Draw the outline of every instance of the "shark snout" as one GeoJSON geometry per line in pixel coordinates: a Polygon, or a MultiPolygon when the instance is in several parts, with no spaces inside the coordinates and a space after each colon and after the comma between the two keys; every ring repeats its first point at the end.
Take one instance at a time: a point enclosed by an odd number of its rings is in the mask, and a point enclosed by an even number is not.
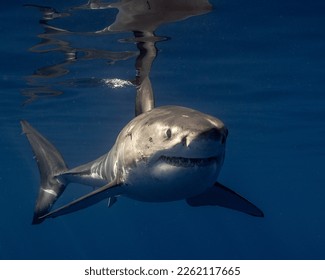
{"type": "Polygon", "coordinates": [[[224,142],[226,137],[225,133],[221,130],[217,128],[213,128],[211,129],[210,129],[201,133],[198,135],[198,139],[209,140],[215,141],[219,141],[224,142]]]}
{"type": "Polygon", "coordinates": [[[223,144],[225,144],[228,133],[228,130],[225,128],[220,129],[215,127],[199,133],[195,135],[188,134],[182,138],[182,144],[185,146],[189,147],[192,142],[200,142],[204,141],[213,142],[217,142],[223,144]]]}

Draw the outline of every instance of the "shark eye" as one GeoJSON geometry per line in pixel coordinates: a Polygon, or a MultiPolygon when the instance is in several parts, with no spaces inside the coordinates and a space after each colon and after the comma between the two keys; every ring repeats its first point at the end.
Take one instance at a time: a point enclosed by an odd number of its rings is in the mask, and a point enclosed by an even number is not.
{"type": "Polygon", "coordinates": [[[167,129],[166,132],[166,136],[169,140],[171,138],[172,134],[171,129],[167,129]]]}

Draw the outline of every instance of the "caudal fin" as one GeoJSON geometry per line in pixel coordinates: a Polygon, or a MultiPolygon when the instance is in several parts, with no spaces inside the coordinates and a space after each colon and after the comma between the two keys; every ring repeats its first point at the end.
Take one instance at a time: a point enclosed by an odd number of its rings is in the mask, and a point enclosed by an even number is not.
{"type": "Polygon", "coordinates": [[[50,212],[52,207],[55,202],[63,192],[66,186],[66,183],[58,177],[61,173],[67,171],[68,169],[59,151],[44,137],[26,121],[24,119],[21,123],[23,132],[27,137],[35,156],[39,170],[40,176],[40,187],[38,197],[36,201],[33,220],[32,224],[40,224],[45,219],[39,218],[50,212]]]}

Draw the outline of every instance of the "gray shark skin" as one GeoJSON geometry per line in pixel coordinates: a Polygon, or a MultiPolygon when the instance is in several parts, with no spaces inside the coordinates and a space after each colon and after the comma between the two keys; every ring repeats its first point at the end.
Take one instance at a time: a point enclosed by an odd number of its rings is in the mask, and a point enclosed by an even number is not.
{"type": "Polygon", "coordinates": [[[22,127],[32,147],[37,160],[41,178],[41,186],[34,213],[33,224],[41,223],[45,218],[61,216],[90,206],[104,199],[109,199],[111,205],[116,201],[118,196],[122,196],[141,201],[152,202],[160,202],[173,201],[185,199],[190,206],[217,205],[237,210],[255,216],[264,217],[263,212],[251,203],[239,195],[218,183],[216,181],[224,160],[226,140],[228,132],[226,127],[219,119],[192,109],[176,106],[165,106],[155,108],[136,117],[123,128],[111,150],[106,154],[91,162],[72,169],[68,169],[59,151],[26,121],[21,122],[22,127]],[[96,190],[58,209],[51,211],[53,205],[69,183],[78,183],[97,187],[96,190]]]}

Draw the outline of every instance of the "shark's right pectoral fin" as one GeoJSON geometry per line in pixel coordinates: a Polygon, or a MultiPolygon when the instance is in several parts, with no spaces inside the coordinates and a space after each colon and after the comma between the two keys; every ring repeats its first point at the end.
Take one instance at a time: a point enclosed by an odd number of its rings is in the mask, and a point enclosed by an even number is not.
{"type": "Polygon", "coordinates": [[[212,205],[224,207],[239,211],[251,215],[259,217],[264,217],[263,212],[257,207],[246,199],[230,189],[217,182],[216,182],[213,187],[209,188],[203,193],[194,197],[186,199],[187,203],[191,206],[214,206],[212,205]]]}
{"type": "Polygon", "coordinates": [[[39,218],[43,219],[48,218],[53,218],[67,214],[86,208],[95,204],[109,197],[113,197],[121,193],[121,188],[119,187],[123,184],[115,182],[117,181],[113,181],[108,184],[90,193],[75,200],[70,203],[52,211],[45,215],[39,218]]]}

